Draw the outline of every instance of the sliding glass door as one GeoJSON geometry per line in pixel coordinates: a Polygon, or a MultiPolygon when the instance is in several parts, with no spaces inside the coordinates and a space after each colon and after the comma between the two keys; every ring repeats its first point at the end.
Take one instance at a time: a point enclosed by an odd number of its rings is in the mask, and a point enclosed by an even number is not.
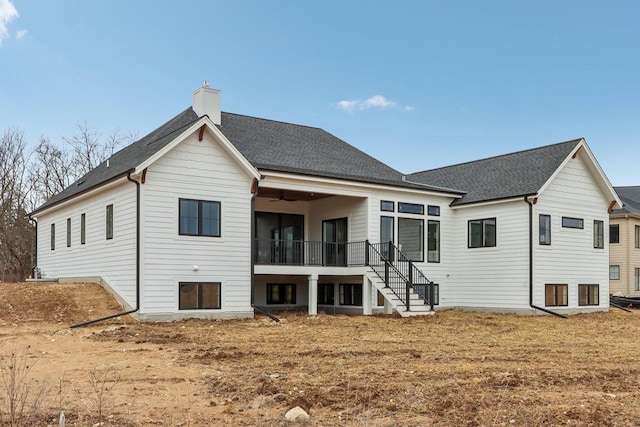
{"type": "Polygon", "coordinates": [[[259,264],[301,264],[304,258],[303,250],[304,240],[304,215],[260,212],[256,212],[256,223],[255,232],[257,256],[255,261],[259,264]]]}

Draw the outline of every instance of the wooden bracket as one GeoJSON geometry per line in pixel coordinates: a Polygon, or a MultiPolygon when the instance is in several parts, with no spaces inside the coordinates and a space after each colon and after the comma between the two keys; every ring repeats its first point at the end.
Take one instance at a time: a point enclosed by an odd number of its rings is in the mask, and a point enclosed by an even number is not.
{"type": "Polygon", "coordinates": [[[202,141],[203,139],[205,127],[206,125],[203,124],[199,130],[199,141],[202,141]]]}
{"type": "Polygon", "coordinates": [[[616,203],[615,199],[614,201],[611,202],[608,208],[608,213],[611,213],[613,209],[613,207],[616,203]]]}

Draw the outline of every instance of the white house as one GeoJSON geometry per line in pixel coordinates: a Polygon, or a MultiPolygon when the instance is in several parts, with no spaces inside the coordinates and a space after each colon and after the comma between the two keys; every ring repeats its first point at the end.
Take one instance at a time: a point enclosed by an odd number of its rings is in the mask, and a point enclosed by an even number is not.
{"type": "Polygon", "coordinates": [[[343,312],[367,314],[397,310],[402,316],[431,313],[436,307],[531,313],[542,311],[570,313],[608,309],[609,282],[608,213],[622,204],[586,143],[581,139],[405,176],[321,129],[220,112],[220,92],[205,85],[194,91],[193,106],[113,156],[30,214],[37,220],[37,264],[43,275],[64,280],[90,280],[100,282],[133,314],[143,320],[167,320],[186,317],[253,317],[255,306],[273,310],[304,308],[309,314],[343,312]]]}

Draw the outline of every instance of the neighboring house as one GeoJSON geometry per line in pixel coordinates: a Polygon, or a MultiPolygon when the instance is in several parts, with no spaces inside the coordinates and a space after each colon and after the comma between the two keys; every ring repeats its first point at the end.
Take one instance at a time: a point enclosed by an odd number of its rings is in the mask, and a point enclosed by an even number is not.
{"type": "Polygon", "coordinates": [[[615,295],[640,297],[640,186],[628,186],[626,187],[614,187],[623,204],[622,208],[614,210],[610,215],[610,293],[615,295]]]}
{"type": "Polygon", "coordinates": [[[37,249],[38,266],[45,276],[69,280],[94,280],[101,283],[141,319],[168,320],[185,317],[251,317],[254,304],[273,310],[300,308],[311,314],[327,312],[426,314],[435,307],[534,313],[538,310],[568,313],[608,309],[609,281],[608,212],[622,204],[583,139],[405,176],[321,129],[220,112],[220,92],[205,85],[195,91],[192,106],[143,138],[120,151],[32,213],[38,222],[37,249]]]}

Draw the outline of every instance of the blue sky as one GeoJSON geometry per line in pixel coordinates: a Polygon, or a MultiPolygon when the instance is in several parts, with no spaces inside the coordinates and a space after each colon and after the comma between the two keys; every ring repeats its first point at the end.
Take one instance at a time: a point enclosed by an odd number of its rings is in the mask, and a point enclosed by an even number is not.
{"type": "Polygon", "coordinates": [[[54,141],[73,134],[76,123],[85,121],[106,134],[115,128],[144,135],[192,104],[192,92],[205,80],[222,91],[222,106],[224,111],[320,127],[403,172],[408,173],[584,137],[613,185],[640,185],[640,1],[618,1],[365,1],[153,1],[48,1],[0,0],[0,131],[10,127],[22,127],[33,144],[44,134],[54,141]]]}

